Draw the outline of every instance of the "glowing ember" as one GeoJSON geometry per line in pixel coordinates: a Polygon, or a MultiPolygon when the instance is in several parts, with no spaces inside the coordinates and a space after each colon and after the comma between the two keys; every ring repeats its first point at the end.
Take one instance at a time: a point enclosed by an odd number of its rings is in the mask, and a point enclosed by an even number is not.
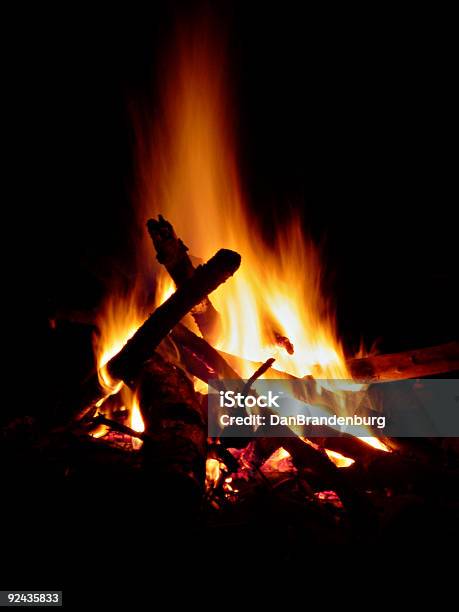
{"type": "Polygon", "coordinates": [[[381,450],[385,452],[390,452],[390,449],[379,439],[375,437],[360,437],[361,440],[365,442],[369,445],[379,450],[381,450]]]}
{"type": "Polygon", "coordinates": [[[91,436],[95,438],[99,438],[103,437],[109,432],[109,428],[105,425],[100,424],[102,425],[98,425],[96,429],[95,429],[91,432],[91,436]]]}
{"type": "Polygon", "coordinates": [[[290,472],[294,471],[294,466],[292,461],[291,456],[282,446],[274,452],[262,466],[262,472],[267,474],[277,472],[290,472]]]}
{"type": "MultiPolygon", "coordinates": [[[[337,467],[342,468],[348,467],[356,462],[353,459],[345,456],[335,451],[327,449],[323,449],[329,458],[337,467]]],[[[305,438],[301,438],[305,443],[311,446],[317,450],[321,447],[310,440],[305,438]]]]}
{"type": "Polygon", "coordinates": [[[348,467],[356,462],[352,458],[346,457],[338,452],[327,449],[325,449],[326,454],[335,465],[340,468],[348,467]]]}
{"type": "Polygon", "coordinates": [[[328,491],[322,491],[315,494],[315,497],[319,500],[323,502],[328,503],[338,508],[342,509],[343,505],[337,494],[333,491],[326,490],[328,491]]]}

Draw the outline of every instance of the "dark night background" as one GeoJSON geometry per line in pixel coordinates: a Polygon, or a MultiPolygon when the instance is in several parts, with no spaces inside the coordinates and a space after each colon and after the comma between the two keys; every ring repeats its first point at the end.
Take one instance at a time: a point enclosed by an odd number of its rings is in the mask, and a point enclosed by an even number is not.
{"type": "MultiPolygon", "coordinates": [[[[362,338],[368,349],[376,340],[381,353],[445,342],[457,338],[457,91],[457,64],[453,51],[452,23],[447,15],[425,13],[421,8],[391,11],[324,7],[323,11],[307,10],[299,3],[218,2],[213,8],[228,32],[236,110],[241,173],[250,204],[268,229],[285,208],[301,209],[306,229],[321,246],[327,270],[326,285],[335,299],[340,333],[350,353],[358,349],[362,338]]],[[[130,198],[133,179],[132,130],[128,109],[130,100],[150,97],[154,113],[157,60],[177,15],[184,20],[197,3],[159,2],[148,9],[126,4],[108,9],[29,9],[14,21],[12,41],[8,44],[6,101],[11,108],[4,116],[5,128],[13,134],[9,154],[18,170],[14,177],[14,199],[4,202],[4,264],[14,301],[13,317],[6,327],[14,333],[10,358],[22,392],[9,409],[27,414],[41,402],[37,389],[51,389],[71,366],[81,370],[81,337],[67,331],[61,341],[50,340],[47,318],[57,312],[93,309],[101,296],[100,275],[109,268],[125,267],[133,248],[126,227],[133,219],[130,198]]]]}

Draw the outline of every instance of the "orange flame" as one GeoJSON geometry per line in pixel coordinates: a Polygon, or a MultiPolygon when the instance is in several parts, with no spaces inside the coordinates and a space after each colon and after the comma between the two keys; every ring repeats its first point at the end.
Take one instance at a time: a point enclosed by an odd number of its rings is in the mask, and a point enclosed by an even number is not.
{"type": "MultiPolygon", "coordinates": [[[[221,316],[222,326],[217,348],[247,360],[262,361],[276,356],[276,368],[300,377],[310,374],[324,378],[345,379],[350,377],[328,303],[321,290],[321,266],[314,245],[303,236],[300,219],[295,218],[278,231],[275,243],[267,244],[255,219],[246,206],[238,177],[230,119],[230,97],[223,77],[225,64],[220,45],[210,31],[180,34],[178,48],[172,50],[172,58],[163,73],[168,78],[161,84],[164,97],[152,149],[148,130],[138,129],[140,182],[139,225],[143,227],[147,218],[161,213],[174,224],[177,233],[194,255],[206,260],[222,247],[234,249],[242,255],[242,264],[238,274],[211,296],[221,316]],[[286,336],[294,346],[294,353],[290,354],[276,343],[277,336],[286,336]]],[[[128,295],[118,292],[111,295],[98,321],[101,334],[96,345],[101,382],[109,394],[118,392],[122,384],[111,379],[104,366],[143,322],[148,311],[144,288],[136,284],[128,295]]],[[[139,273],[150,267],[154,256],[145,231],[136,245],[139,256],[139,273]]],[[[163,269],[156,265],[157,294],[155,303],[161,303],[173,290],[173,284],[163,269]]],[[[241,375],[248,378],[253,372],[242,359],[238,368],[241,375]]],[[[385,446],[371,437],[363,439],[369,444],[385,446]]],[[[134,404],[128,406],[134,416],[134,404]]]]}
{"type": "Polygon", "coordinates": [[[330,449],[325,449],[326,454],[335,465],[340,468],[347,467],[351,466],[356,461],[351,458],[347,457],[335,451],[329,450],[330,449]]]}
{"type": "Polygon", "coordinates": [[[206,462],[206,488],[211,489],[215,487],[220,477],[221,472],[220,463],[217,459],[212,458],[208,458],[206,462]]]}
{"type": "MultiPolygon", "coordinates": [[[[139,433],[144,432],[145,428],[144,422],[141,413],[138,401],[137,395],[134,395],[131,405],[130,418],[130,428],[139,433]]],[[[133,448],[137,450],[143,445],[143,441],[137,438],[133,438],[132,441],[133,448]]]]}
{"type": "MultiPolygon", "coordinates": [[[[311,374],[322,378],[351,379],[337,335],[334,320],[321,289],[322,268],[315,247],[303,234],[300,219],[294,218],[283,228],[278,229],[275,243],[267,245],[257,222],[245,204],[238,177],[230,119],[230,96],[223,76],[224,54],[212,31],[181,32],[178,48],[172,50],[171,58],[162,73],[169,78],[161,84],[164,95],[162,111],[153,142],[154,146],[149,155],[144,132],[139,133],[140,169],[144,187],[141,202],[145,218],[161,213],[174,224],[177,233],[194,255],[206,260],[222,247],[234,249],[242,255],[241,268],[231,281],[223,285],[211,297],[221,316],[222,326],[217,348],[242,358],[236,368],[243,377],[249,377],[254,371],[244,360],[264,361],[271,357],[276,357],[276,368],[299,377],[311,374]],[[290,354],[276,342],[276,336],[286,336],[294,346],[294,353],[290,354]]],[[[384,447],[381,442],[368,438],[365,442],[384,447]]]]}
{"type": "MultiPolygon", "coordinates": [[[[146,216],[161,213],[173,223],[177,233],[195,255],[206,260],[222,247],[232,248],[242,255],[242,266],[232,280],[220,288],[211,298],[221,315],[223,326],[218,348],[250,360],[263,361],[272,356],[277,358],[276,367],[297,376],[316,373],[319,366],[322,377],[349,378],[340,343],[320,287],[321,269],[314,246],[303,236],[299,219],[293,219],[284,230],[280,229],[275,244],[266,244],[254,219],[246,207],[239,183],[229,122],[228,95],[222,75],[223,55],[209,32],[199,32],[197,36],[184,37],[178,50],[174,50],[173,61],[164,72],[172,78],[162,86],[165,92],[163,112],[154,142],[155,148],[150,157],[141,159],[145,190],[143,204],[146,216]],[[276,345],[275,333],[288,337],[296,348],[292,356],[276,345]]],[[[241,375],[246,376],[253,374],[241,363],[241,375]]]]}
{"type": "MultiPolygon", "coordinates": [[[[94,347],[98,369],[99,382],[107,395],[96,404],[103,411],[103,404],[108,396],[121,393],[122,402],[130,414],[130,427],[137,432],[144,432],[144,426],[139,407],[136,394],[122,382],[112,378],[106,366],[112,357],[118,353],[143,322],[148,311],[144,302],[139,299],[141,291],[135,289],[129,293],[115,292],[109,296],[99,314],[97,321],[100,334],[94,338],[94,347]]],[[[144,444],[139,439],[133,439],[133,448],[138,449],[144,444]]]]}

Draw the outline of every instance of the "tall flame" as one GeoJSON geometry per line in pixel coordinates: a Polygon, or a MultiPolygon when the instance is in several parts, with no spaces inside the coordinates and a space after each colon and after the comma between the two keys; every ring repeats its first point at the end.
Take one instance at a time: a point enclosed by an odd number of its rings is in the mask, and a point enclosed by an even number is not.
{"type": "MultiPolygon", "coordinates": [[[[209,31],[180,34],[178,48],[173,49],[171,59],[162,73],[167,79],[162,84],[164,100],[150,155],[145,157],[145,144],[142,148],[143,202],[145,216],[161,213],[173,223],[178,234],[196,256],[206,260],[222,247],[234,249],[242,255],[242,265],[235,277],[211,296],[222,319],[222,331],[217,348],[244,358],[259,361],[275,356],[277,368],[298,376],[319,372],[322,377],[344,378],[349,377],[339,342],[320,287],[321,273],[320,263],[313,245],[303,235],[299,219],[291,219],[285,228],[279,227],[275,244],[267,244],[261,234],[258,223],[245,204],[239,181],[235,159],[230,118],[230,97],[225,81],[225,64],[221,46],[209,31]],[[294,354],[290,355],[276,344],[276,334],[287,337],[294,345],[294,354]]],[[[241,363],[241,375],[246,376],[253,374],[241,363]]],[[[140,132],[140,140],[144,143],[144,134],[140,132]]]]}
{"type": "MultiPolygon", "coordinates": [[[[292,218],[277,229],[275,243],[268,244],[262,234],[257,220],[247,207],[238,177],[231,123],[231,100],[225,78],[226,66],[220,43],[210,30],[181,33],[174,39],[178,42],[162,72],[162,106],[157,110],[158,122],[153,134],[142,122],[137,122],[139,181],[138,203],[139,225],[143,227],[147,218],[161,213],[173,223],[177,233],[195,256],[206,260],[222,247],[233,249],[242,255],[242,264],[238,273],[210,297],[221,316],[222,325],[217,347],[240,358],[239,373],[246,378],[254,372],[245,360],[262,361],[276,356],[276,368],[300,377],[310,374],[324,378],[350,378],[333,319],[321,289],[321,266],[314,245],[303,236],[300,219],[292,218]],[[278,345],[278,337],[286,337],[295,346],[293,355],[278,345]]],[[[109,394],[118,391],[118,381],[112,381],[103,367],[138,328],[148,312],[144,289],[137,283],[129,294],[112,293],[98,321],[101,334],[96,347],[102,382],[109,394]]],[[[152,266],[152,249],[143,230],[142,238],[135,243],[139,258],[139,274],[152,266]]],[[[164,270],[158,266],[155,270],[157,285],[156,303],[161,303],[174,288],[164,270]]]]}

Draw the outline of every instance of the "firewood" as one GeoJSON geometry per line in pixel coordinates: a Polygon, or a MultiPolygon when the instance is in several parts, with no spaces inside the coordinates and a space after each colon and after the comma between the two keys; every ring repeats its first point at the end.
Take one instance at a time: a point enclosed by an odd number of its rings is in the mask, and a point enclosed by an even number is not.
{"type": "Polygon", "coordinates": [[[294,353],[294,347],[290,340],[285,336],[281,334],[278,332],[274,331],[274,336],[276,343],[279,347],[283,347],[289,355],[295,354],[294,353]]]}
{"type": "Polygon", "coordinates": [[[161,341],[193,307],[202,302],[205,297],[234,274],[239,267],[241,259],[238,253],[228,250],[222,249],[205,264],[197,267],[192,277],[185,281],[170,298],[155,310],[123,348],[109,363],[108,370],[115,379],[120,379],[125,381],[138,371],[139,366],[151,356],[153,350],[161,341]]]}
{"type": "Polygon", "coordinates": [[[218,378],[216,373],[203,361],[185,346],[179,346],[180,358],[187,372],[198,379],[202,381],[206,384],[211,385],[218,391],[225,391],[226,388],[223,382],[218,378]]]}
{"type": "Polygon", "coordinates": [[[243,395],[245,395],[249,393],[251,389],[252,384],[265,373],[270,369],[275,360],[274,358],[270,358],[264,362],[252,375],[247,381],[244,386],[243,395]]]}
{"type": "Polygon", "coordinates": [[[141,440],[148,443],[151,440],[148,435],[143,432],[138,432],[134,430],[130,427],[124,424],[109,418],[108,418],[101,414],[97,414],[91,421],[91,424],[96,426],[99,425],[105,425],[113,431],[141,440]]]}
{"type": "Polygon", "coordinates": [[[329,428],[330,432],[328,436],[311,438],[312,441],[322,447],[339,453],[356,461],[362,461],[367,463],[377,457],[379,458],[389,454],[384,451],[374,447],[368,444],[359,438],[350,434],[344,433],[339,433],[329,428]]]}
{"type": "MultiPolygon", "coordinates": [[[[222,249],[205,264],[197,267],[193,275],[178,288],[174,294],[153,312],[125,345],[118,354],[111,359],[106,366],[108,373],[113,379],[123,381],[128,385],[132,385],[142,366],[153,354],[156,348],[165,337],[193,307],[200,303],[205,297],[231,276],[239,267],[241,258],[239,254],[229,250],[222,249]]],[[[64,406],[78,419],[92,415],[98,402],[105,397],[106,392],[100,384],[98,374],[94,373],[90,378],[85,381],[80,389],[64,406]]]]}
{"type": "MultiPolygon", "coordinates": [[[[205,341],[180,323],[171,333],[180,350],[185,365],[190,372],[205,383],[211,382],[218,391],[225,390],[224,382],[220,383],[219,379],[228,379],[232,381],[241,381],[238,390],[244,395],[248,393],[253,382],[270,368],[277,378],[277,371],[272,369],[273,359],[268,360],[258,368],[246,384],[221,355],[228,355],[217,351],[205,341]]],[[[322,427],[323,437],[313,439],[316,443],[325,448],[339,452],[354,459],[363,459],[368,460],[384,452],[369,445],[349,434],[339,433],[331,428],[322,427]]],[[[248,437],[226,438],[225,443],[239,448],[246,445],[248,437]]],[[[330,392],[324,389],[319,398],[324,404],[330,392]]],[[[293,376],[283,373],[284,377],[296,380],[293,376]]]]}
{"type": "MultiPolygon", "coordinates": [[[[145,434],[161,446],[162,451],[160,456],[156,453],[151,453],[151,459],[158,463],[158,468],[165,474],[173,474],[175,482],[182,482],[186,489],[196,486],[202,493],[204,489],[207,431],[207,427],[205,411],[189,377],[181,368],[168,362],[157,353],[145,365],[136,383],[140,409],[145,426],[145,434]]],[[[149,447],[145,445],[148,460],[149,447]]]]}
{"type": "Polygon", "coordinates": [[[354,379],[370,382],[382,382],[432,376],[455,371],[459,371],[459,342],[452,342],[447,344],[399,353],[352,359],[347,362],[350,371],[354,379]]]}
{"type": "MultiPolygon", "coordinates": [[[[262,437],[254,439],[255,453],[265,461],[280,447],[284,448],[291,455],[293,463],[298,470],[304,473],[307,481],[313,483],[315,489],[329,489],[335,491],[341,500],[348,513],[353,526],[359,530],[365,530],[373,526],[375,519],[374,512],[365,495],[356,490],[348,480],[345,474],[331,462],[325,453],[311,446],[292,433],[288,427],[283,427],[285,437],[262,437]]],[[[277,436],[283,432],[276,427],[277,436]]],[[[266,433],[269,433],[269,426],[266,426],[266,433]]]]}
{"type": "MultiPolygon", "coordinates": [[[[452,342],[443,345],[391,354],[349,359],[347,364],[351,377],[358,382],[387,382],[422,377],[434,376],[440,374],[459,371],[459,342],[452,342]]],[[[243,362],[254,369],[261,366],[262,362],[252,361],[221,351],[220,353],[233,368],[237,369],[239,364],[243,362]]],[[[297,377],[272,367],[271,372],[274,377],[281,379],[293,379],[297,377]]]]}
{"type": "MultiPolygon", "coordinates": [[[[176,286],[180,287],[183,283],[193,276],[195,268],[188,254],[188,247],[177,236],[172,225],[159,214],[158,219],[150,219],[147,223],[147,228],[156,251],[158,262],[165,266],[176,286]]],[[[192,308],[191,313],[201,333],[209,342],[213,342],[217,339],[220,329],[220,317],[207,295],[201,302],[192,308]]]]}
{"type": "MultiPolygon", "coordinates": [[[[201,360],[202,363],[206,365],[208,370],[215,378],[235,380],[240,380],[239,374],[231,367],[220,353],[204,339],[200,337],[190,330],[184,325],[180,323],[174,327],[171,333],[172,338],[179,348],[184,347],[201,360]]],[[[207,378],[204,382],[208,382],[207,378]]]]}

